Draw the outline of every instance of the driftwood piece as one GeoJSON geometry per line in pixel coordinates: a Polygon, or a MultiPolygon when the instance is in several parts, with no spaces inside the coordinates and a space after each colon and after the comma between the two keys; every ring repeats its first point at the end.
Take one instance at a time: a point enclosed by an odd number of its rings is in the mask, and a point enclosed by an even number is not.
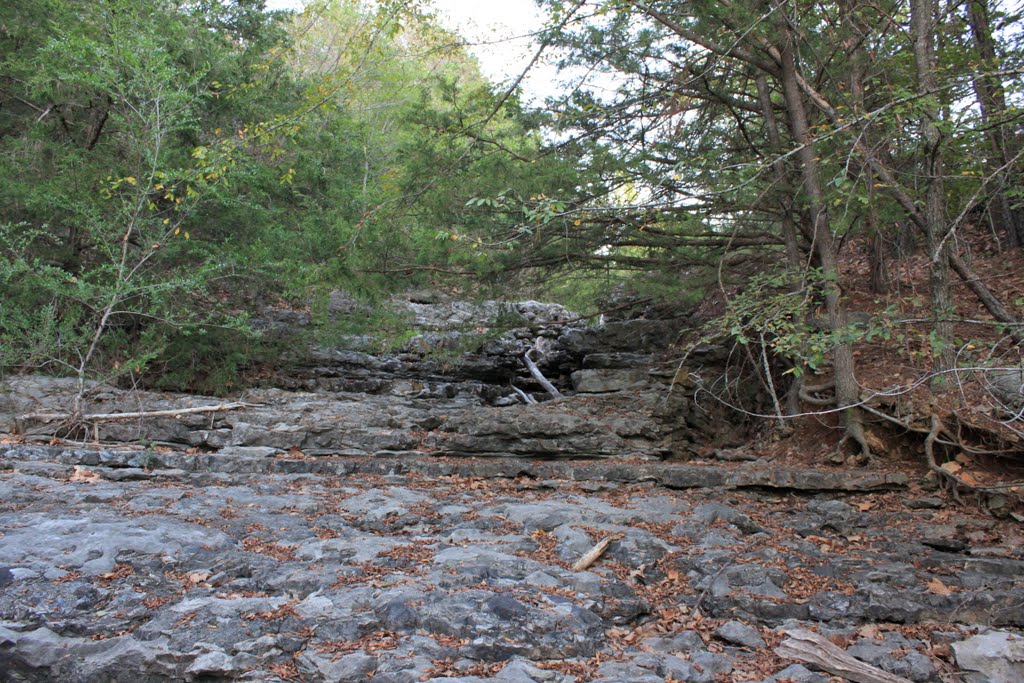
{"type": "MultiPolygon", "coordinates": [[[[87,423],[157,417],[174,417],[187,414],[222,412],[248,407],[255,407],[254,403],[232,402],[208,406],[202,406],[186,408],[120,413],[102,413],[81,415],[81,421],[87,423]]],[[[65,413],[33,413],[20,416],[19,420],[33,419],[46,421],[71,419],[73,415],[65,413]]]]}
{"type": "Polygon", "coordinates": [[[894,675],[856,659],[820,635],[804,629],[789,629],[784,632],[788,637],[775,648],[775,653],[781,657],[811,664],[831,674],[839,676],[855,683],[912,683],[908,679],[894,675]]]}
{"type": "Polygon", "coordinates": [[[537,400],[532,397],[531,395],[520,389],[518,387],[512,386],[513,391],[523,400],[525,404],[529,405],[538,404],[537,400]]]}
{"type": "Polygon", "coordinates": [[[551,382],[546,379],[530,356],[533,350],[531,349],[523,355],[524,361],[531,374],[553,398],[560,398],[562,395],[556,387],[551,382]]]}
{"type": "Polygon", "coordinates": [[[614,534],[601,540],[578,560],[572,567],[572,571],[576,572],[580,572],[584,571],[598,561],[607,549],[611,542],[622,538],[624,534],[614,534]]]}

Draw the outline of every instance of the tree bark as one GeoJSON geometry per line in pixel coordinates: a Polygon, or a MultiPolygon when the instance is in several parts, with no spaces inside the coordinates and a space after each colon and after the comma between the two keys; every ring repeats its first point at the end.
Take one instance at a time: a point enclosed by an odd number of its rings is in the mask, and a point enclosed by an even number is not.
{"type": "MultiPolygon", "coordinates": [[[[942,134],[938,124],[940,116],[938,102],[928,95],[937,91],[936,66],[934,43],[937,9],[936,0],[911,0],[911,20],[918,89],[925,107],[920,125],[923,139],[922,175],[925,182],[924,228],[930,261],[929,280],[932,298],[933,327],[938,348],[933,350],[933,368],[938,373],[944,373],[955,365],[955,350],[953,346],[953,326],[954,312],[951,300],[949,277],[951,245],[945,230],[945,195],[943,179],[943,163],[941,151],[942,134]]],[[[944,380],[943,374],[937,376],[938,384],[944,380]]]]}
{"type": "MultiPolygon", "coordinates": [[[[838,242],[831,230],[814,139],[810,128],[794,52],[794,42],[791,30],[784,16],[785,7],[780,0],[775,0],[777,24],[783,44],[779,50],[781,61],[781,82],[792,137],[800,147],[797,153],[809,210],[812,218],[814,249],[819,261],[825,283],[825,300],[830,330],[837,331],[847,327],[847,318],[839,284],[839,275],[836,258],[838,242]]],[[[842,422],[846,431],[837,454],[847,440],[852,440],[859,446],[861,458],[870,458],[871,454],[863,432],[863,416],[855,406],[859,400],[859,389],[855,374],[855,363],[850,343],[840,342],[833,347],[833,367],[837,408],[841,410],[842,422]]]]}
{"type": "MultiPolygon", "coordinates": [[[[788,188],[789,184],[784,161],[780,158],[782,153],[782,143],[767,80],[764,75],[759,74],[755,80],[770,147],[770,153],[776,155],[773,165],[773,170],[780,188],[788,188]]],[[[781,214],[781,228],[784,239],[787,262],[794,272],[801,272],[804,265],[798,238],[792,198],[790,193],[785,191],[779,194],[779,202],[781,214]]],[[[796,373],[786,394],[786,414],[793,415],[800,413],[800,394],[803,383],[802,375],[796,373]]],[[[800,282],[794,283],[794,287],[801,291],[806,285],[805,278],[801,277],[800,282]]],[[[769,366],[765,362],[765,372],[769,373],[769,366]]]]}
{"type": "MultiPolygon", "coordinates": [[[[927,230],[927,222],[923,213],[886,164],[882,162],[877,153],[866,145],[862,139],[854,142],[854,150],[860,154],[870,171],[886,186],[914,224],[922,233],[927,230]]],[[[965,261],[956,254],[952,252],[948,258],[952,268],[996,320],[1011,325],[1016,325],[1018,321],[965,261]]],[[[809,83],[800,77],[800,87],[820,110],[824,112],[830,121],[837,123],[840,118],[835,108],[809,83]]],[[[1009,332],[1014,341],[1018,343],[1024,342],[1024,335],[1015,327],[1009,332]]]]}
{"type": "Polygon", "coordinates": [[[1007,107],[1004,87],[1000,80],[989,72],[998,68],[998,60],[990,22],[988,0],[967,0],[966,4],[974,45],[981,62],[980,72],[974,80],[974,86],[990,148],[990,154],[987,161],[987,172],[997,176],[997,183],[988,208],[997,232],[1003,232],[1010,247],[1024,247],[1024,216],[1014,209],[1007,193],[1007,188],[1018,186],[1017,175],[1010,166],[1011,147],[1005,120],[1007,107]]]}
{"type": "MultiPolygon", "coordinates": [[[[860,5],[854,0],[841,0],[840,8],[844,30],[843,41],[850,67],[849,80],[850,99],[855,116],[862,116],[867,110],[865,99],[865,80],[868,74],[871,59],[864,46],[872,28],[858,12],[860,5]]],[[[875,188],[871,178],[862,171],[859,178],[864,184],[868,202],[865,208],[865,222],[867,230],[871,291],[880,294],[887,294],[889,282],[884,244],[876,208],[875,188]]],[[[861,133],[861,137],[870,148],[886,142],[876,140],[872,134],[875,126],[868,122],[861,133]]]]}

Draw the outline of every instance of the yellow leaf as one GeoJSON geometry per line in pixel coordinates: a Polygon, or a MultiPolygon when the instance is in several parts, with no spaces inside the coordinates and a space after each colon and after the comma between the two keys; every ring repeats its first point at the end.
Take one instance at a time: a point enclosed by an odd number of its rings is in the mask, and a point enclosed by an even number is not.
{"type": "Polygon", "coordinates": [[[179,235],[181,231],[179,226],[179,228],[175,228],[174,233],[175,236],[179,235]]]}
{"type": "Polygon", "coordinates": [[[186,240],[190,239],[190,235],[188,231],[187,230],[184,234],[184,236],[186,240]]]}
{"type": "Polygon", "coordinates": [[[170,222],[169,218],[165,218],[163,221],[164,226],[165,225],[168,225],[170,222]]]}
{"type": "Polygon", "coordinates": [[[125,181],[132,185],[136,185],[137,181],[135,177],[129,176],[124,178],[125,181]]]}

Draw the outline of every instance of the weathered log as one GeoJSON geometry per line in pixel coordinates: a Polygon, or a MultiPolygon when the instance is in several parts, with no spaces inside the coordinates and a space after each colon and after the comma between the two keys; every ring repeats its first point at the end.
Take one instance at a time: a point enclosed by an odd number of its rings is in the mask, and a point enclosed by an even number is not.
{"type": "Polygon", "coordinates": [[[601,540],[578,560],[572,567],[572,571],[576,572],[580,572],[584,571],[594,564],[604,553],[607,549],[610,543],[623,537],[623,534],[614,534],[601,540]]]}
{"type": "Polygon", "coordinates": [[[524,361],[531,374],[553,398],[560,398],[562,395],[556,387],[551,382],[546,379],[530,356],[533,350],[531,349],[523,355],[524,361]]]}
{"type": "MultiPolygon", "coordinates": [[[[175,417],[180,415],[202,413],[221,412],[248,407],[255,407],[255,404],[239,402],[232,402],[208,406],[150,411],[119,413],[109,413],[87,414],[81,416],[81,421],[85,423],[94,423],[98,422],[157,417],[175,417]]],[[[19,416],[17,420],[38,420],[47,421],[72,419],[72,415],[68,413],[32,413],[19,416]]]]}
{"type": "Polygon", "coordinates": [[[789,629],[784,632],[788,637],[775,649],[775,653],[781,657],[811,664],[831,674],[839,676],[855,683],[912,683],[908,679],[894,675],[856,659],[820,635],[804,629],[789,629]]]}

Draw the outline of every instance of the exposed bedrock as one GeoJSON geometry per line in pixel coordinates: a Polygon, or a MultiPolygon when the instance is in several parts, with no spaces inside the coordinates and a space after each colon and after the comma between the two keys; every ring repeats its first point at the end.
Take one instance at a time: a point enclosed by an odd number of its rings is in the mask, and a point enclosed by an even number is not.
{"type": "MultiPolygon", "coordinates": [[[[184,448],[269,453],[298,449],[308,454],[370,455],[384,453],[545,457],[680,457],[744,441],[746,422],[700,387],[713,385],[724,372],[725,351],[709,344],[689,351],[686,367],[680,367],[671,345],[693,323],[682,317],[622,320],[588,328],[561,306],[534,302],[426,303],[400,301],[415,335],[394,352],[374,354],[340,346],[317,346],[266,380],[273,386],[254,388],[229,398],[248,405],[228,411],[118,420],[100,420],[88,425],[90,439],[106,442],[156,443],[184,448]],[[530,350],[541,372],[565,395],[553,401],[527,369],[523,357],[530,350]]],[[[78,386],[73,380],[31,376],[6,379],[0,399],[0,430],[41,439],[53,436],[82,436],[63,431],[61,419],[41,416],[66,411],[78,386]]],[[[167,411],[224,403],[220,399],[91,385],[86,411],[92,414],[167,411]]],[[[298,313],[277,311],[275,323],[261,322],[271,335],[294,336],[303,321],[298,313]]],[[[335,314],[341,316],[357,304],[338,299],[335,314]]]]}
{"type": "Polygon", "coordinates": [[[715,683],[722,680],[825,683],[828,677],[773,655],[784,629],[813,627],[863,661],[917,683],[939,683],[962,662],[964,680],[1010,683],[1018,670],[1019,630],[1024,624],[1024,568],[1018,534],[1010,524],[974,515],[905,506],[906,478],[867,474],[827,477],[800,469],[769,474],[755,463],[730,466],[420,458],[310,458],[6,445],[0,449],[0,680],[80,683],[192,681],[402,682],[435,681],[715,683]],[[591,567],[576,572],[572,565],[606,537],[613,540],[591,567]]]}

